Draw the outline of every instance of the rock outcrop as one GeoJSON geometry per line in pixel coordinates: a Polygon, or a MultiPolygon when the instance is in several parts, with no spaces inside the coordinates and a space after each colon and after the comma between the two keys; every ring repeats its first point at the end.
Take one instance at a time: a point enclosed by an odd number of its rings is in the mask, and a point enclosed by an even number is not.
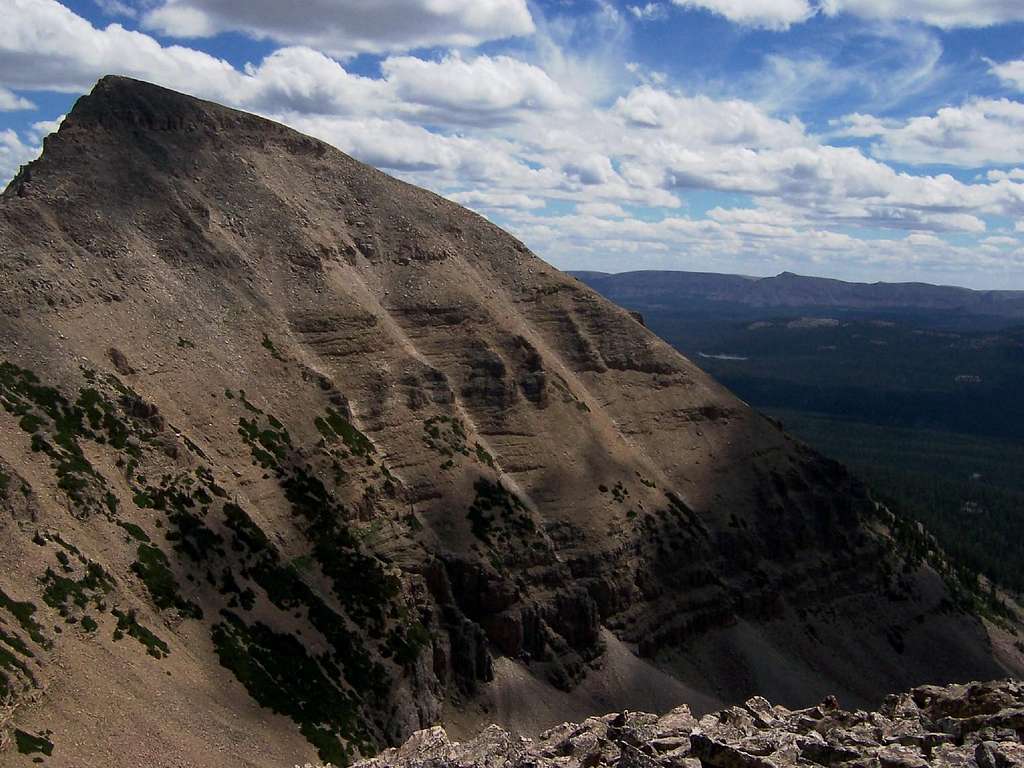
{"type": "Polygon", "coordinates": [[[878,711],[844,711],[833,696],[810,708],[792,710],[756,697],[736,706],[697,718],[685,704],[661,716],[629,711],[556,726],[533,739],[516,736],[493,724],[469,742],[453,742],[441,726],[417,732],[402,746],[357,764],[355,768],[782,768],[793,766],[832,768],[1010,768],[1024,765],[1024,683],[1010,681],[947,686],[922,686],[903,694],[888,696],[878,711]]]}

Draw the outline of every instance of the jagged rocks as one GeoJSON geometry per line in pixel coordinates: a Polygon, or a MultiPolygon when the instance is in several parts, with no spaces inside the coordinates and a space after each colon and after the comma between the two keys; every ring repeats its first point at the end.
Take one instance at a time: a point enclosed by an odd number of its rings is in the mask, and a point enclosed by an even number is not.
{"type": "Polygon", "coordinates": [[[662,716],[630,712],[590,718],[579,724],[566,723],[541,734],[537,740],[516,737],[492,725],[476,738],[464,743],[452,743],[443,729],[437,727],[416,733],[405,745],[358,764],[357,768],[468,768],[473,765],[503,768],[782,768],[789,766],[860,768],[1013,768],[1024,765],[1024,683],[1007,681],[944,687],[925,686],[888,699],[878,712],[843,711],[832,697],[815,707],[792,711],[756,696],[745,703],[696,720],[685,705],[662,716]]]}

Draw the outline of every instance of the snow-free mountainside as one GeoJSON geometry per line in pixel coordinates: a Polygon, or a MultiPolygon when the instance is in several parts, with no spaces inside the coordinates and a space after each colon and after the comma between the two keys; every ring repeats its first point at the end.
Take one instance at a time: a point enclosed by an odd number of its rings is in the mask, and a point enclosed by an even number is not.
{"type": "Polygon", "coordinates": [[[1009,625],[982,618],[925,533],[896,519],[838,464],[823,459],[760,416],[617,307],[535,257],[515,238],[451,202],[388,177],[321,143],[271,122],[129,79],[108,76],[83,98],[0,199],[0,676],[5,765],[100,766],[278,766],[367,756],[437,722],[466,735],[490,722],[531,731],[619,708],[666,710],[684,702],[700,713],[760,695],[796,708],[835,693],[846,706],[877,705],[887,693],[915,685],[1000,677],[1020,668],[1009,625]]]}

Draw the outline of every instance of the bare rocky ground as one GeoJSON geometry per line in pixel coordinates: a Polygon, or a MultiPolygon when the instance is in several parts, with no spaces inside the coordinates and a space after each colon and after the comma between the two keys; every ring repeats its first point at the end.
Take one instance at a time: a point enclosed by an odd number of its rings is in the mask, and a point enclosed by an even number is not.
{"type": "Polygon", "coordinates": [[[111,76],[79,101],[42,153],[0,196],[0,693],[3,766],[277,766],[315,759],[340,763],[377,752],[438,721],[467,734],[490,722],[532,731],[602,711],[661,708],[685,700],[701,712],[761,695],[803,707],[832,693],[859,707],[920,683],[999,678],[1020,667],[1014,622],[996,616],[1005,635],[994,645],[974,595],[964,591],[924,533],[889,514],[844,468],[813,453],[732,395],[625,312],[534,256],[523,244],[480,217],[442,198],[384,175],[327,145],[265,120],[136,81],[111,76]]]}
{"type": "Polygon", "coordinates": [[[417,732],[402,746],[357,764],[357,768],[681,768],[783,768],[787,766],[834,768],[1008,768],[1024,765],[1024,684],[1012,681],[943,686],[925,686],[887,697],[878,711],[843,711],[833,696],[813,707],[795,710],[771,704],[762,697],[697,718],[685,704],[662,715],[626,711],[557,726],[532,739],[516,736],[497,726],[488,727],[473,740],[453,742],[441,726],[417,732]]]}

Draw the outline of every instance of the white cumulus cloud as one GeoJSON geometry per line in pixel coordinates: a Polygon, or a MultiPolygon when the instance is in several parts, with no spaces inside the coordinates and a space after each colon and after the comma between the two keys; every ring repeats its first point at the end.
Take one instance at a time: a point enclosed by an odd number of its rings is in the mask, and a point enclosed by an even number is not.
{"type": "Polygon", "coordinates": [[[0,81],[7,88],[75,92],[87,90],[101,75],[114,73],[131,75],[204,95],[229,93],[240,81],[240,75],[229,63],[203,52],[180,46],[163,46],[150,36],[115,24],[100,29],[54,0],[7,0],[0,32],[0,81]]]}
{"type": "Polygon", "coordinates": [[[676,5],[691,9],[702,9],[722,16],[735,23],[748,26],[760,27],[773,30],[784,30],[795,24],[804,22],[814,14],[814,9],[807,0],[672,0],[676,5]]]}
{"type": "Polygon", "coordinates": [[[916,22],[946,29],[957,28],[975,28],[1024,21],[1024,5],[1018,0],[672,0],[675,4],[685,8],[706,10],[724,17],[737,24],[780,31],[803,22],[820,13],[830,16],[848,14],[871,20],[916,22]]]}
{"type": "Polygon", "coordinates": [[[904,121],[882,120],[869,115],[853,114],[843,119],[838,134],[854,137],[877,137],[871,151],[877,157],[912,164],[947,164],[968,167],[979,167],[991,164],[1024,164],[1024,103],[1008,99],[976,99],[959,106],[943,107],[933,115],[919,116],[904,121]]]}
{"type": "Polygon", "coordinates": [[[1024,5],[1018,0],[822,0],[822,9],[826,14],[848,13],[871,19],[916,21],[943,28],[970,27],[983,27],[1009,22],[1024,21],[1024,5]]]}
{"type": "Polygon", "coordinates": [[[28,110],[36,108],[34,104],[29,100],[14,93],[4,87],[0,87],[0,112],[5,111],[28,110]]]}
{"type": "Polygon", "coordinates": [[[992,63],[990,71],[1006,85],[1020,91],[1024,91],[1024,60],[1014,60],[1002,63],[992,63]]]}
{"type": "Polygon", "coordinates": [[[306,0],[299,7],[280,0],[165,0],[143,15],[143,24],[168,36],[188,38],[207,37],[225,31],[237,31],[259,39],[270,39],[290,44],[310,46],[334,55],[345,56],[362,52],[404,51],[435,46],[474,46],[490,40],[531,34],[536,28],[525,0],[306,0]]]}
{"type": "Polygon", "coordinates": [[[490,57],[484,55],[468,61],[457,54],[451,54],[439,61],[430,61],[410,56],[388,58],[382,64],[383,75],[393,87],[395,97],[404,102],[425,106],[446,114],[483,116],[505,114],[518,110],[547,111],[569,106],[573,101],[540,67],[506,56],[490,57]]]}

